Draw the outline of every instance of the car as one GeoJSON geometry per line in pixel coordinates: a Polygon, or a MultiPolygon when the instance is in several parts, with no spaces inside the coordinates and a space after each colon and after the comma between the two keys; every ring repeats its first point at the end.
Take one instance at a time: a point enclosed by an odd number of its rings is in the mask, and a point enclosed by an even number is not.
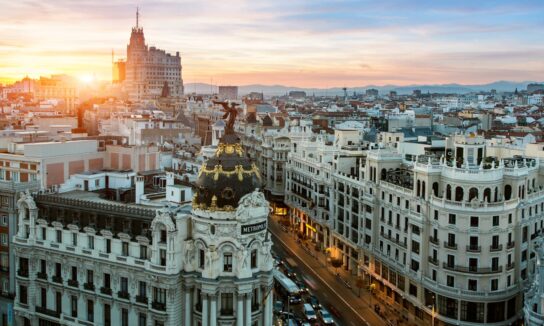
{"type": "Polygon", "coordinates": [[[289,267],[286,266],[285,269],[286,270],[285,274],[290,278],[294,280],[296,279],[297,275],[295,271],[289,267]]]}
{"type": "Polygon", "coordinates": [[[310,295],[307,299],[307,303],[311,304],[314,309],[314,310],[318,310],[322,308],[321,303],[320,305],[319,301],[315,295],[310,295]]]}
{"type": "Polygon", "coordinates": [[[290,312],[290,313],[283,311],[280,314],[281,319],[286,320],[291,320],[295,321],[296,319],[296,317],[294,313],[290,312]]]}
{"type": "Polygon", "coordinates": [[[305,303],[303,307],[303,311],[306,319],[309,321],[315,321],[317,320],[317,316],[315,312],[315,311],[310,304],[306,303],[305,303]]]}
{"type": "Polygon", "coordinates": [[[309,293],[309,290],[305,283],[301,281],[297,281],[295,282],[299,289],[301,294],[308,293],[309,293]]]}
{"type": "Polygon", "coordinates": [[[318,313],[324,325],[335,325],[335,323],[330,313],[325,309],[321,309],[318,313]]]}
{"type": "Polygon", "coordinates": [[[284,305],[282,301],[276,301],[274,305],[274,313],[276,314],[280,314],[284,311],[283,310],[284,305]]]}

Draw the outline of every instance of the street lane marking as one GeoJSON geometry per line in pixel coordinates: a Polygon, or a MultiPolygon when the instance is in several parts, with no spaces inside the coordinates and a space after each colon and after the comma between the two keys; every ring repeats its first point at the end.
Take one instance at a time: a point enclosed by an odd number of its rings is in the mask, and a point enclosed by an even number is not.
{"type": "Polygon", "coordinates": [[[329,285],[329,283],[324,280],[312,267],[308,265],[304,259],[303,259],[296,253],[278,236],[272,231],[270,232],[283,244],[284,248],[285,248],[298,258],[304,265],[320,279],[322,283],[324,283],[332,292],[336,294],[339,299],[342,300],[345,305],[351,309],[354,314],[358,316],[365,322],[367,326],[371,326],[370,325],[363,316],[362,316],[338,293],[329,285]]]}

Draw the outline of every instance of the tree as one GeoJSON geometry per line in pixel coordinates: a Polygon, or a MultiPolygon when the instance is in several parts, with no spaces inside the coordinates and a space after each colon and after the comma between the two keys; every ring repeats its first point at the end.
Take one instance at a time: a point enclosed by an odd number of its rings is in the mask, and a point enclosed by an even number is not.
{"type": "Polygon", "coordinates": [[[338,259],[332,259],[331,261],[331,265],[335,268],[337,273],[338,273],[338,268],[342,266],[343,265],[343,261],[344,260],[336,258],[338,259]]]}
{"type": "Polygon", "coordinates": [[[360,297],[361,288],[363,288],[365,286],[364,281],[362,277],[358,277],[355,283],[355,284],[358,289],[358,297],[360,297]]]}

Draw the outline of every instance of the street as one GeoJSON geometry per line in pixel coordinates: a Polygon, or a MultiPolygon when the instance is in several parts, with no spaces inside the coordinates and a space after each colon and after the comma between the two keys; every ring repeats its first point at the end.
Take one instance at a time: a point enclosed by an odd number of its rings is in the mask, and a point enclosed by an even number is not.
{"type": "MultiPolygon", "coordinates": [[[[274,245],[273,249],[276,253],[285,258],[291,257],[296,263],[298,271],[307,284],[310,289],[318,298],[324,307],[331,311],[330,307],[335,307],[333,309],[341,313],[336,318],[342,326],[374,325],[386,325],[386,322],[378,316],[370,306],[368,297],[362,300],[350,289],[334,275],[333,267],[325,267],[323,259],[319,260],[311,256],[318,254],[312,249],[305,249],[299,244],[298,244],[290,233],[286,233],[279,225],[277,219],[270,218],[269,229],[273,236],[274,240],[274,245]]],[[[360,296],[369,295],[366,292],[360,296]]]]}

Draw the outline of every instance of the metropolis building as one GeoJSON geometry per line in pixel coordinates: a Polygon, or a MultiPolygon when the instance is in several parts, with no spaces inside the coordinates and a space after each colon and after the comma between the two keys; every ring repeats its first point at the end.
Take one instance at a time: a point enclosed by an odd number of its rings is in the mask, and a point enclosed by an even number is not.
{"type": "MultiPolygon", "coordinates": [[[[483,137],[476,135],[456,135],[446,138],[441,149],[433,149],[430,143],[412,144],[427,147],[425,155],[402,155],[397,148],[369,148],[358,142],[354,131],[336,131],[334,144],[318,138],[292,144],[286,168],[286,202],[289,206],[291,222],[326,251],[331,259],[341,259],[344,268],[374,284],[379,295],[400,305],[423,323],[439,325],[509,325],[520,319],[523,313],[523,295],[535,272],[537,243],[543,229],[544,209],[543,171],[539,159],[510,155],[488,148],[483,137]]],[[[541,311],[531,306],[525,310],[541,311]]]]}
{"type": "Polygon", "coordinates": [[[19,212],[17,233],[14,237],[16,268],[16,298],[14,304],[16,325],[128,325],[151,326],[174,325],[237,325],[272,325],[272,276],[273,260],[270,252],[272,243],[267,228],[269,205],[260,191],[261,178],[257,167],[246,157],[235,135],[229,133],[220,140],[215,156],[206,161],[200,171],[193,200],[181,205],[170,205],[157,210],[141,205],[109,201],[92,192],[75,191],[55,194],[22,194],[17,204],[19,212]]]}

